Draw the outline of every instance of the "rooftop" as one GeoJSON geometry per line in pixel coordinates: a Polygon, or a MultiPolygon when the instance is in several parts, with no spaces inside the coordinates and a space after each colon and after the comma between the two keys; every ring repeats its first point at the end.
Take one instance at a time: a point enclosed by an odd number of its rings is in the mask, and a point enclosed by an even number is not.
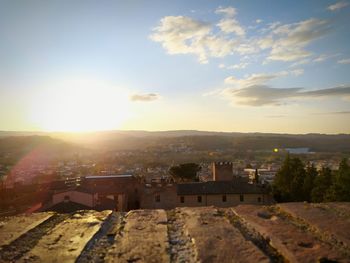
{"type": "Polygon", "coordinates": [[[121,175],[105,175],[101,176],[97,175],[90,176],[86,176],[85,179],[101,179],[116,178],[128,178],[133,177],[133,175],[127,174],[123,174],[121,175]]]}
{"type": "Polygon", "coordinates": [[[177,185],[177,195],[195,195],[204,194],[202,195],[209,194],[207,195],[214,194],[261,194],[266,193],[267,189],[260,185],[252,184],[247,183],[249,182],[238,180],[232,181],[215,181],[201,182],[181,183],[177,185]]]}

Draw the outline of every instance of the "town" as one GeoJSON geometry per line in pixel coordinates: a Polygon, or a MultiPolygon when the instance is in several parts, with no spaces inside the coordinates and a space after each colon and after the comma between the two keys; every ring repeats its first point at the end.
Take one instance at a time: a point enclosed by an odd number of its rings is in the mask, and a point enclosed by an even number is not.
{"type": "MultiPolygon", "coordinates": [[[[0,173],[1,177],[1,215],[12,215],[27,212],[54,210],[63,211],[86,209],[126,211],[142,208],[158,208],[171,209],[178,206],[204,206],[208,205],[229,206],[244,203],[273,203],[271,188],[277,173],[280,169],[287,154],[301,158],[306,165],[311,165],[319,171],[326,167],[333,171],[337,170],[342,159],[346,154],[334,152],[316,152],[309,148],[290,148],[286,147],[240,150],[233,147],[224,147],[216,142],[213,148],[210,144],[212,137],[193,137],[191,141],[200,139],[208,144],[207,148],[189,142],[189,137],[173,137],[171,143],[166,144],[161,141],[157,144],[137,149],[95,150],[85,148],[48,137],[34,136],[2,137],[0,173]],[[176,169],[189,163],[189,169],[192,174],[189,178],[184,177],[188,169],[179,170],[176,175],[176,169]],[[7,142],[12,148],[6,146],[7,142]]],[[[151,139],[142,138],[146,142],[151,139]]]]}

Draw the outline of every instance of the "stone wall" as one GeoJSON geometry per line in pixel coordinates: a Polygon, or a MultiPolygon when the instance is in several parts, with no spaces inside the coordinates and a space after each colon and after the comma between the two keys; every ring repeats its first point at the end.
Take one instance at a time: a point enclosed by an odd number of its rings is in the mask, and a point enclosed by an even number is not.
{"type": "Polygon", "coordinates": [[[77,191],[64,191],[66,192],[57,193],[53,194],[52,199],[52,205],[58,204],[59,203],[64,202],[65,197],[69,197],[69,201],[81,204],[92,208],[93,206],[94,208],[97,197],[96,195],[90,193],[86,193],[77,191]]]}
{"type": "Polygon", "coordinates": [[[81,211],[70,214],[40,213],[0,218],[0,262],[144,262],[170,263],[175,262],[211,262],[215,263],[250,262],[350,262],[350,203],[327,203],[319,204],[297,203],[286,203],[270,206],[242,205],[228,208],[204,207],[184,207],[166,211],[161,209],[155,210],[134,210],[127,213],[85,211],[81,211]]]}

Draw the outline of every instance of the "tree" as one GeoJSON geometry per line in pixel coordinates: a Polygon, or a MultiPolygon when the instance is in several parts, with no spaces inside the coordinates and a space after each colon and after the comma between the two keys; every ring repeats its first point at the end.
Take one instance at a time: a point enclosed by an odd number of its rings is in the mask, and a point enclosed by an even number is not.
{"type": "Polygon", "coordinates": [[[198,181],[197,172],[198,172],[202,169],[201,168],[198,164],[192,163],[184,163],[186,164],[181,164],[177,166],[174,166],[169,169],[169,172],[172,176],[175,181],[183,181],[181,182],[188,181],[198,181]]]}
{"type": "Polygon", "coordinates": [[[304,181],[305,175],[305,171],[304,166],[302,162],[299,158],[290,158],[289,154],[287,154],[286,158],[282,166],[276,175],[273,186],[273,190],[274,196],[277,201],[303,201],[304,197],[302,189],[304,181]]]}
{"type": "Polygon", "coordinates": [[[305,178],[303,184],[303,190],[304,200],[310,202],[311,200],[311,194],[312,190],[314,187],[314,183],[316,176],[317,178],[318,172],[316,168],[315,168],[313,164],[309,165],[308,165],[306,169],[306,173],[305,178]]]}
{"type": "Polygon", "coordinates": [[[290,187],[290,192],[292,201],[305,201],[304,197],[303,186],[305,178],[305,170],[304,165],[300,159],[298,158],[293,158],[291,161],[291,173],[292,173],[291,177],[292,179],[290,187]]]}
{"type": "Polygon", "coordinates": [[[332,184],[332,174],[331,170],[327,167],[323,167],[319,174],[318,175],[315,179],[314,183],[314,187],[311,193],[311,198],[312,202],[321,202],[326,201],[326,196],[332,184]]]}
{"type": "Polygon", "coordinates": [[[346,159],[345,158],[339,163],[339,168],[335,175],[333,183],[328,192],[326,197],[327,201],[350,201],[350,167],[348,164],[346,159]]]}
{"type": "Polygon", "coordinates": [[[286,201],[289,199],[289,184],[290,178],[289,180],[290,168],[290,157],[289,153],[288,153],[281,167],[277,173],[276,175],[272,186],[274,198],[279,202],[286,201]]]}

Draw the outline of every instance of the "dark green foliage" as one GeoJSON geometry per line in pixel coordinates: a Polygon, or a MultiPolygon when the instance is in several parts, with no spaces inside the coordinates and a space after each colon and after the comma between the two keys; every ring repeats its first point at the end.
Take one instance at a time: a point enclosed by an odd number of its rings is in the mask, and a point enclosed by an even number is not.
{"type": "Polygon", "coordinates": [[[310,165],[305,168],[303,164],[299,158],[292,158],[288,155],[277,174],[272,188],[275,199],[279,202],[302,201],[322,202],[329,201],[350,201],[350,168],[346,159],[343,159],[339,166],[339,170],[333,174],[329,168],[325,167],[320,171],[318,172],[314,166],[310,165]]]}
{"type": "Polygon", "coordinates": [[[311,201],[311,192],[314,187],[315,180],[318,174],[318,172],[316,168],[315,168],[313,164],[307,166],[306,171],[305,178],[303,184],[304,201],[311,201]]]}
{"type": "Polygon", "coordinates": [[[177,166],[174,166],[170,168],[169,173],[174,177],[172,178],[176,181],[183,181],[181,182],[188,181],[198,181],[197,172],[198,172],[202,169],[201,168],[198,164],[192,163],[184,163],[186,164],[181,164],[177,166]]]}
{"type": "Polygon", "coordinates": [[[305,170],[303,164],[299,158],[290,158],[289,154],[288,154],[281,168],[276,175],[273,187],[275,199],[278,201],[282,201],[286,202],[291,201],[302,201],[304,198],[303,187],[305,175],[305,170]]]}
{"type": "Polygon", "coordinates": [[[324,167],[319,173],[317,177],[315,178],[314,187],[311,192],[311,201],[314,202],[321,202],[326,201],[326,197],[329,190],[332,184],[332,173],[330,169],[324,167]]]}
{"type": "Polygon", "coordinates": [[[343,159],[339,165],[339,169],[336,174],[332,185],[329,190],[327,194],[327,200],[330,201],[350,201],[350,167],[348,164],[346,159],[343,159]]]}

